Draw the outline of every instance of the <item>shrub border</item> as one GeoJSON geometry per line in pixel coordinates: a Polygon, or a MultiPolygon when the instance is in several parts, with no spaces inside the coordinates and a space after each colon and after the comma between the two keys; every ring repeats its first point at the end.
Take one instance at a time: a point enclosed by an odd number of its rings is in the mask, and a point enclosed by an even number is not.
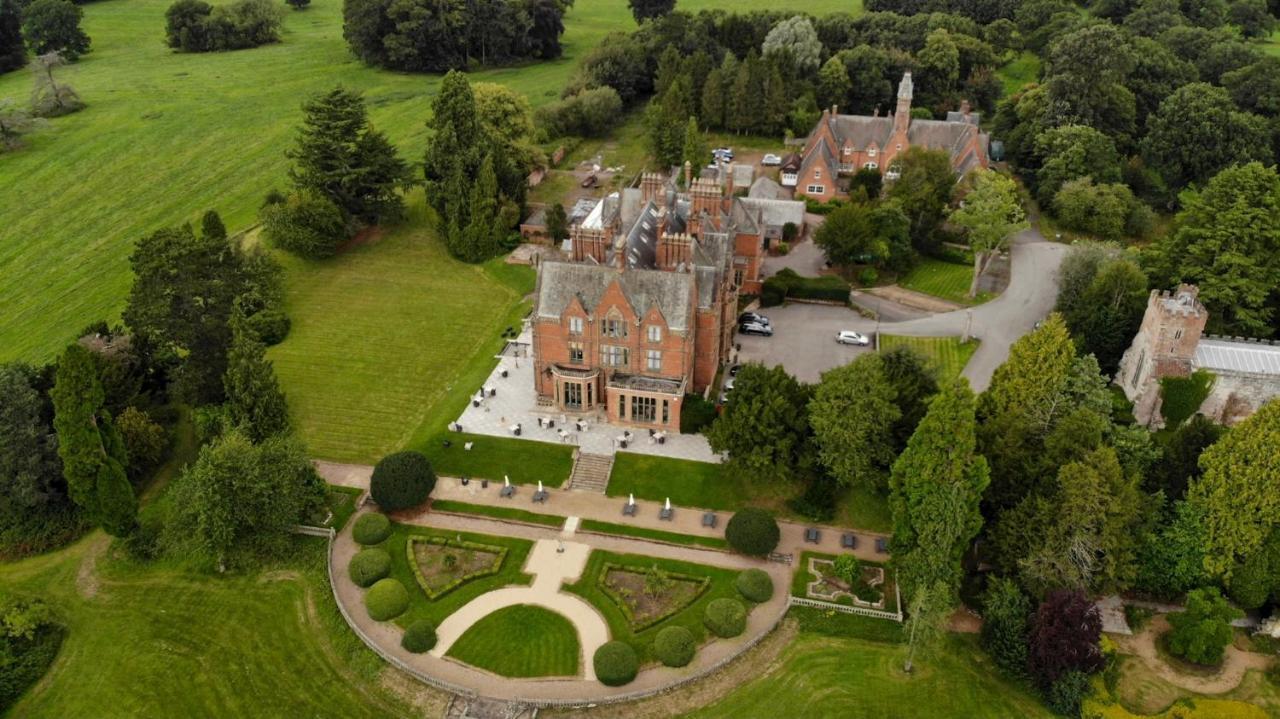
{"type": "Polygon", "coordinates": [[[471,580],[498,573],[504,564],[508,550],[507,548],[464,540],[458,541],[435,535],[410,535],[406,542],[407,559],[419,585],[430,600],[436,600],[465,583],[471,580]],[[421,542],[447,546],[451,544],[462,548],[488,552],[497,554],[490,567],[459,577],[439,590],[431,590],[415,557],[414,546],[415,542],[421,542]]]}
{"type": "Polygon", "coordinates": [[[691,581],[699,585],[697,591],[684,603],[667,613],[642,623],[637,623],[631,609],[624,599],[604,581],[612,569],[644,574],[648,569],[640,569],[632,565],[627,565],[611,562],[603,562],[594,582],[608,598],[620,609],[633,633],[639,633],[660,623],[674,616],[696,602],[709,588],[711,580],[706,576],[698,576],[677,572],[665,572],[669,577],[683,581],[691,581]]]}

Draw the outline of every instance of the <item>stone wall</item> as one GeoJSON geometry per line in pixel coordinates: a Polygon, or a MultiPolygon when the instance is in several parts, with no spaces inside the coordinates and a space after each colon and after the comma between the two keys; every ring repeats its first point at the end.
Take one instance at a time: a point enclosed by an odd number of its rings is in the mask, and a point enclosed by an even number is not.
{"type": "Polygon", "coordinates": [[[1218,370],[1212,390],[1200,408],[1200,413],[1217,422],[1229,426],[1238,423],[1256,411],[1269,400],[1280,397],[1280,377],[1273,375],[1246,373],[1225,373],[1218,370]]]}

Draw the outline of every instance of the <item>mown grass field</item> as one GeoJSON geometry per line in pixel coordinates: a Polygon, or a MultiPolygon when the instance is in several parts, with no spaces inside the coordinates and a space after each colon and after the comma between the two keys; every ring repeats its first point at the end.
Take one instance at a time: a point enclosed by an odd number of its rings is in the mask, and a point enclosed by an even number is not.
{"type": "Polygon", "coordinates": [[[467,629],[450,648],[447,655],[473,666],[507,677],[553,677],[578,675],[581,651],[576,630],[569,620],[556,612],[534,605],[518,605],[499,610],[485,617],[467,629]]]}
{"type": "Polygon", "coordinates": [[[325,544],[320,538],[298,538],[296,556],[266,570],[217,577],[163,564],[142,565],[114,557],[100,531],[67,549],[0,567],[0,595],[37,596],[53,604],[58,619],[70,631],[50,672],[10,710],[8,717],[35,718],[177,716],[306,716],[395,717],[419,714],[381,686],[384,675],[391,670],[352,634],[335,607],[324,570],[325,544]]]}
{"type": "Polygon", "coordinates": [[[901,287],[937,297],[960,304],[973,304],[974,300],[967,296],[973,277],[973,266],[948,262],[929,257],[925,257],[898,282],[901,287]]]}
{"type": "Polygon", "coordinates": [[[879,338],[879,347],[882,352],[905,346],[917,351],[930,360],[936,370],[939,382],[946,382],[959,376],[978,347],[980,341],[961,342],[960,337],[913,337],[881,334],[879,338]]]}
{"type": "Polygon", "coordinates": [[[974,637],[950,636],[935,656],[917,661],[917,671],[907,676],[902,670],[905,648],[901,645],[848,637],[829,637],[802,632],[776,662],[761,668],[761,677],[692,715],[695,719],[761,719],[778,716],[779,707],[785,707],[785,715],[818,719],[884,719],[888,718],[935,719],[1004,719],[1010,717],[1029,719],[1054,716],[1031,693],[1000,678],[990,660],[981,652],[974,637]]]}
{"type": "Polygon", "coordinates": [[[1033,53],[1025,50],[997,70],[997,74],[1003,84],[1003,94],[1008,95],[1020,90],[1024,84],[1037,81],[1040,68],[1040,59],[1033,53]]]}
{"type": "MultiPolygon", "coordinates": [[[[127,255],[138,237],[166,225],[195,220],[207,208],[219,209],[232,231],[251,225],[266,190],[285,185],[287,162],[282,152],[291,144],[304,98],[342,83],[364,92],[375,126],[387,132],[406,158],[417,163],[425,146],[424,123],[440,77],[388,72],[367,68],[351,56],[342,37],[341,0],[316,0],[307,11],[287,13],[281,44],[227,53],[176,55],[163,45],[164,13],[171,0],[117,0],[86,5],[83,26],[92,39],[93,51],[60,75],[89,103],[86,111],[52,121],[50,128],[31,137],[28,148],[0,159],[0,187],[21,189],[0,194],[0,308],[0,360],[19,358],[38,362],[49,358],[82,327],[98,318],[117,319],[130,282],[127,255]]],[[[582,0],[566,16],[565,55],[560,60],[475,72],[473,80],[500,82],[525,93],[536,106],[556,98],[579,58],[609,31],[635,27],[624,0],[582,0]]],[[[681,9],[723,8],[744,11],[775,6],[767,0],[683,0],[681,9]]],[[[0,96],[24,100],[31,90],[29,73],[19,71],[0,76],[0,96]]],[[[811,12],[856,11],[859,5],[841,0],[814,0],[805,7],[811,12]]]]}

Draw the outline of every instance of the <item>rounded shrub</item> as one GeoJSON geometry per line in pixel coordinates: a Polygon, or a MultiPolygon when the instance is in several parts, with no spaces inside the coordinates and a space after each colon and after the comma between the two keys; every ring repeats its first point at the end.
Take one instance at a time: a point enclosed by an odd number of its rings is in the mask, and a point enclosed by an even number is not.
{"type": "Polygon", "coordinates": [[[752,602],[759,603],[766,602],[772,597],[774,589],[772,578],[762,569],[749,569],[740,573],[735,581],[735,586],[740,594],[746,599],[752,602]]]}
{"type": "Polygon", "coordinates": [[[684,667],[692,660],[696,650],[694,635],[686,628],[682,626],[668,626],[657,633],[654,643],[654,653],[664,665],[672,667],[684,667]]]}
{"type": "Polygon", "coordinates": [[[351,580],[359,587],[368,587],[375,582],[388,576],[391,565],[391,557],[386,550],[378,548],[370,548],[358,552],[351,560],[348,567],[351,580]]]}
{"type": "Polygon", "coordinates": [[[636,652],[632,646],[623,641],[611,641],[598,648],[593,656],[593,666],[598,680],[608,686],[619,686],[627,684],[633,680],[638,672],[639,660],[636,652]]]}
{"type": "Polygon", "coordinates": [[[436,645],[437,639],[435,625],[429,620],[421,619],[412,623],[403,634],[401,644],[402,648],[412,653],[423,653],[429,651],[436,645]]]}
{"type": "Polygon", "coordinates": [[[387,621],[400,615],[408,608],[409,600],[408,592],[401,582],[393,578],[385,578],[376,582],[367,591],[365,595],[366,608],[370,617],[377,621],[387,621]]]}
{"type": "Polygon", "coordinates": [[[364,545],[372,545],[382,543],[391,533],[391,522],[386,515],[379,513],[367,513],[360,516],[355,522],[352,530],[355,541],[364,545]]]}
{"type": "Polygon", "coordinates": [[[372,499],[385,511],[395,511],[416,506],[425,501],[435,485],[436,476],[427,458],[421,453],[414,451],[404,451],[388,455],[378,462],[372,473],[370,488],[372,499]]]}
{"type": "Polygon", "coordinates": [[[756,556],[764,556],[775,549],[780,539],[780,531],[777,523],[770,513],[760,508],[748,507],[738,512],[732,516],[726,526],[725,536],[731,547],[740,553],[756,556]]]}
{"type": "Polygon", "coordinates": [[[746,628],[746,607],[741,601],[729,598],[720,598],[709,603],[705,611],[703,621],[707,628],[716,635],[723,638],[729,638],[739,636],[746,628]]]}

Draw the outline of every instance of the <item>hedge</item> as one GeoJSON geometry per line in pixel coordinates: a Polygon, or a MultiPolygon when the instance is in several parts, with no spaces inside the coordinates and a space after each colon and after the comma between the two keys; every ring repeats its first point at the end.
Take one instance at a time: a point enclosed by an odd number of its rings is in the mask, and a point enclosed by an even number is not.
{"type": "Polygon", "coordinates": [[[386,621],[399,616],[407,610],[410,598],[407,590],[401,582],[393,578],[384,578],[375,583],[365,594],[365,602],[369,617],[377,621],[386,621]]]}
{"type": "Polygon", "coordinates": [[[846,280],[834,275],[825,275],[818,277],[802,277],[789,268],[785,268],[764,281],[761,299],[762,306],[775,306],[781,304],[788,298],[839,302],[844,305],[848,303],[851,286],[846,280]]]}
{"type": "Polygon", "coordinates": [[[731,547],[740,553],[756,556],[764,556],[775,549],[780,539],[780,529],[771,514],[761,508],[749,507],[739,511],[732,516],[726,526],[725,536],[731,547]]]}
{"type": "Polygon", "coordinates": [[[685,627],[676,625],[667,627],[659,631],[654,642],[654,654],[665,665],[671,667],[684,667],[692,660],[696,650],[696,644],[692,632],[685,627]]]}
{"type": "Polygon", "coordinates": [[[713,422],[717,415],[715,403],[704,399],[700,394],[686,393],[683,398],[680,416],[680,434],[692,434],[699,433],[713,422]]]}
{"type": "Polygon", "coordinates": [[[768,601],[773,596],[774,586],[771,577],[764,571],[760,569],[749,569],[740,573],[735,581],[735,587],[744,598],[752,602],[761,603],[768,601]]]}
{"type": "Polygon", "coordinates": [[[355,541],[363,545],[374,545],[385,541],[391,532],[391,522],[386,515],[379,513],[367,513],[360,516],[355,523],[352,530],[355,541]]]}
{"type": "Polygon", "coordinates": [[[639,660],[635,649],[625,642],[615,640],[607,643],[598,648],[593,657],[593,666],[598,680],[608,686],[619,686],[627,684],[633,680],[638,672],[639,660]]]}
{"type": "Polygon", "coordinates": [[[610,571],[616,570],[644,574],[649,569],[605,562],[596,577],[596,582],[601,591],[617,605],[632,630],[637,633],[664,621],[698,600],[710,585],[710,578],[705,576],[697,576],[674,572],[664,572],[667,577],[674,581],[696,582],[700,584],[698,590],[683,604],[664,615],[652,618],[642,623],[637,623],[629,605],[624,598],[611,588],[605,581],[610,571]]]}
{"type": "Polygon", "coordinates": [[[437,637],[435,627],[431,621],[424,619],[419,619],[411,624],[402,636],[401,647],[412,653],[423,653],[433,649],[437,642],[437,637]]]}
{"type": "Polygon", "coordinates": [[[1208,396],[1214,383],[1215,376],[1207,370],[1197,370],[1187,378],[1167,377],[1160,379],[1162,400],[1161,411],[1168,428],[1175,428],[1195,414],[1208,396]]]}
{"type": "Polygon", "coordinates": [[[414,507],[425,501],[435,485],[436,477],[429,461],[422,453],[414,451],[402,451],[387,456],[378,462],[373,471],[370,482],[370,493],[374,501],[385,511],[394,511],[414,507]]]}
{"type": "Polygon", "coordinates": [[[420,586],[430,599],[435,600],[470,580],[498,573],[503,565],[508,550],[504,547],[489,545],[432,535],[430,536],[410,536],[406,544],[406,550],[408,561],[420,586]],[[416,559],[414,548],[415,541],[494,553],[497,555],[490,567],[461,576],[443,587],[433,591],[429,586],[416,559]]]}
{"type": "Polygon", "coordinates": [[[351,580],[358,586],[366,588],[389,575],[391,564],[391,556],[386,550],[379,548],[369,548],[361,551],[352,557],[348,569],[351,580]]]}
{"type": "Polygon", "coordinates": [[[703,620],[707,628],[715,635],[724,638],[731,638],[739,635],[746,629],[746,607],[741,601],[730,598],[721,598],[711,601],[706,608],[703,620]]]}

